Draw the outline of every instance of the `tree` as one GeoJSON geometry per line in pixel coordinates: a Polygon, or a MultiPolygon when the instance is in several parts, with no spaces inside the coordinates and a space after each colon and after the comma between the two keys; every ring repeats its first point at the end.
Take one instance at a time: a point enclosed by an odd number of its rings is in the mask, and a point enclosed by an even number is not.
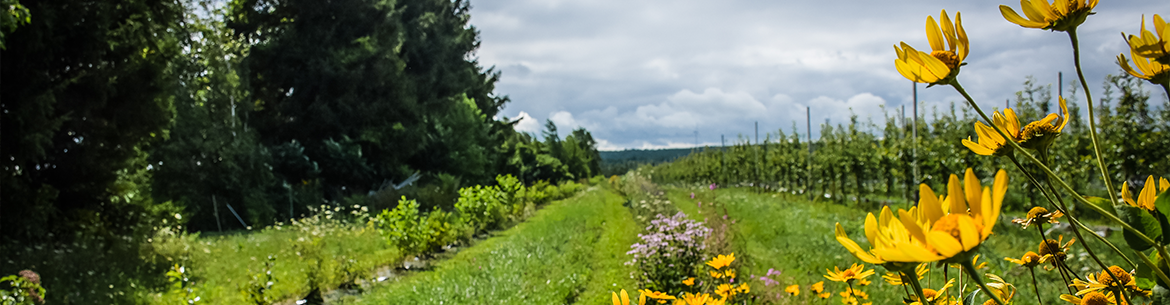
{"type": "Polygon", "coordinates": [[[0,176],[2,227],[4,237],[29,238],[55,230],[66,230],[82,219],[115,232],[124,231],[144,207],[113,199],[138,190],[115,187],[119,179],[125,180],[144,166],[142,149],[153,140],[161,138],[172,118],[172,94],[176,85],[172,62],[180,52],[178,41],[182,11],[178,3],[170,1],[128,1],[104,2],[58,0],[28,2],[26,6],[36,17],[4,37],[7,49],[0,51],[0,78],[3,82],[0,92],[0,124],[4,132],[0,140],[0,165],[5,173],[0,176]]]}

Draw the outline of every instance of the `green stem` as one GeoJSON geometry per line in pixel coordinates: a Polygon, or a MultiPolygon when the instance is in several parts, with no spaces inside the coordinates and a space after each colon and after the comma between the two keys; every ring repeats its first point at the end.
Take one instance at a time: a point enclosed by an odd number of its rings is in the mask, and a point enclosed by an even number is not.
{"type": "Polygon", "coordinates": [[[999,305],[1005,305],[1006,303],[1000,299],[998,295],[992,292],[987,286],[977,273],[971,261],[967,260],[963,260],[959,263],[963,268],[973,280],[982,290],[987,292],[991,299],[995,301],[999,305]]]}
{"type": "Polygon", "coordinates": [[[1085,93],[1088,111],[1089,125],[1089,133],[1100,172],[1110,199],[1111,203],[1115,204],[1119,203],[1116,197],[1115,189],[1107,168],[1103,160],[1096,131],[1095,114],[1090,90],[1085,80],[1080,61],[1079,43],[1075,26],[1067,31],[1072,45],[1074,58],[1074,63],[1079,80],[1085,93]]]}
{"type": "Polygon", "coordinates": [[[1170,277],[1169,277],[1153,262],[1149,260],[1146,256],[1139,252],[1135,251],[1136,256],[1137,256],[1146,264],[1152,268],[1157,276],[1165,283],[1170,283],[1170,277]]]}
{"type": "MultiPolygon", "coordinates": [[[[1108,270],[1108,265],[1104,264],[1097,256],[1093,250],[1087,244],[1087,240],[1083,238],[1078,227],[1084,227],[1069,210],[1066,215],[1071,223],[1078,226],[1073,228],[1073,231],[1077,238],[1086,243],[1084,247],[1085,250],[1095,262],[1097,262],[1102,269],[1108,270]]],[[[1062,198],[1057,193],[1050,180],[1057,178],[1054,176],[1050,176],[1047,180],[1047,184],[1050,190],[1056,199],[1056,203],[1064,210],[1068,211],[1067,207],[1064,203],[1062,198]]],[[[1050,162],[1050,157],[1045,148],[1039,151],[1045,166],[1050,162]]],[[[1041,185],[1037,187],[1043,188],[1041,185]]],[[[1097,235],[1094,232],[1093,235],[1097,235]]],[[[1072,271],[1070,267],[1069,271],[1072,271]]]]}
{"type": "MultiPolygon", "coordinates": [[[[1145,242],[1152,244],[1159,245],[1157,242],[1140,231],[1126,223],[1114,215],[1090,202],[1073,189],[1068,183],[1057,177],[1057,183],[1079,201],[1112,221],[1117,223],[1124,229],[1130,232],[1145,242]]],[[[1035,156],[1023,150],[1023,148],[1010,137],[997,125],[991,124],[992,128],[1005,139],[1009,139],[1007,143],[1034,163],[1043,171],[1047,174],[1056,177],[1055,173],[1049,168],[1041,163],[1035,156]]],[[[990,123],[992,121],[982,110],[962,87],[956,79],[951,84],[968,102],[977,112],[983,119],[990,123]]]]}
{"type": "Polygon", "coordinates": [[[905,271],[898,271],[906,281],[912,285],[913,291],[918,297],[919,303],[925,304],[927,302],[921,285],[918,280],[916,272],[914,275],[907,274],[905,271]]]}
{"type": "Polygon", "coordinates": [[[1034,267],[1029,267],[1029,269],[1034,287],[1034,291],[1036,295],[1038,302],[1038,304],[1043,305],[1042,299],[1040,295],[1039,290],[1038,284],[1036,279],[1034,271],[1034,267]]]}

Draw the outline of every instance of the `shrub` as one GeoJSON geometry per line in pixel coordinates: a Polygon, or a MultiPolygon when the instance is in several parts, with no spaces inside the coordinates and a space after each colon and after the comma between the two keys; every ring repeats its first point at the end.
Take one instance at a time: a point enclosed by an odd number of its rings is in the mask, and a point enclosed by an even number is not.
{"type": "Polygon", "coordinates": [[[420,215],[418,202],[414,200],[408,200],[403,196],[394,210],[383,210],[371,223],[383,236],[389,244],[397,248],[406,256],[421,254],[426,250],[428,241],[431,235],[426,224],[426,219],[420,215]]]}
{"type": "Polygon", "coordinates": [[[504,203],[504,192],[500,191],[498,187],[494,186],[476,186],[459,189],[460,197],[455,205],[461,216],[462,221],[473,227],[476,232],[486,229],[500,227],[508,212],[504,203]]]}
{"type": "Polygon", "coordinates": [[[634,276],[640,281],[640,286],[650,290],[666,292],[672,295],[677,295],[685,288],[681,281],[690,277],[696,277],[698,273],[697,267],[702,260],[702,253],[705,248],[705,240],[712,231],[700,222],[689,220],[684,213],[680,212],[671,218],[658,214],[646,229],[647,234],[639,234],[642,242],[633,244],[628,254],[633,255],[633,259],[625,264],[638,266],[640,274],[634,276]]]}

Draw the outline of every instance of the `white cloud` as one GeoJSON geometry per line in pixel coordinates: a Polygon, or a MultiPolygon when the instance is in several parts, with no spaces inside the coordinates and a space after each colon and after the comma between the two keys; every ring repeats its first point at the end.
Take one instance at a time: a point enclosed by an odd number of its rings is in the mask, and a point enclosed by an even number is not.
{"type": "MultiPolygon", "coordinates": [[[[759,121],[761,131],[790,130],[794,120],[803,134],[805,106],[811,106],[814,135],[827,117],[835,124],[848,122],[850,108],[863,121],[870,117],[880,124],[882,116],[880,105],[884,104],[891,110],[912,100],[909,81],[900,76],[893,67],[893,45],[902,40],[920,49],[929,47],[923,27],[927,15],[937,17],[943,7],[952,14],[960,10],[972,47],[960,79],[974,98],[985,107],[1000,105],[1022,87],[1025,76],[1035,75],[1040,85],[1057,83],[1057,72],[1064,71],[1066,84],[1075,77],[1067,35],[1023,28],[1005,21],[995,5],[977,1],[944,3],[926,0],[894,2],[846,0],[830,13],[823,2],[658,0],[634,1],[495,0],[475,2],[471,22],[481,33],[482,44],[475,54],[481,65],[498,67],[503,74],[495,92],[512,98],[502,115],[548,114],[561,127],[562,121],[585,127],[612,146],[629,148],[694,143],[694,131],[699,130],[699,142],[718,143],[720,135],[753,134],[754,121],[759,121]]],[[[1112,59],[1127,47],[1117,33],[1138,31],[1142,13],[1170,11],[1170,1],[1117,0],[1097,6],[1096,12],[1079,30],[1086,75],[1097,99],[1103,76],[1120,72],[1112,59]]],[[[919,85],[920,112],[963,99],[952,89],[941,85],[929,89],[919,85]]],[[[517,129],[541,130],[544,118],[528,118],[517,129]]]]}
{"type": "Polygon", "coordinates": [[[542,127],[540,123],[529,115],[527,112],[521,111],[517,117],[520,121],[514,126],[514,130],[519,132],[538,133],[542,127]]]}

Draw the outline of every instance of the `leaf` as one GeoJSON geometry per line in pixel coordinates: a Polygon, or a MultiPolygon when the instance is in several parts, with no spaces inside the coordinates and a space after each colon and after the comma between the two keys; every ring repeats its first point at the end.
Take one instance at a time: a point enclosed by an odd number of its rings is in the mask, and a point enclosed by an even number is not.
{"type": "Polygon", "coordinates": [[[963,305],[975,305],[976,303],[975,299],[977,295],[981,290],[982,289],[976,289],[976,290],[969,294],[965,297],[963,299],[963,305]]]}
{"type": "MultiPolygon", "coordinates": [[[[1162,237],[1162,229],[1158,219],[1148,213],[1143,209],[1127,205],[1115,205],[1114,207],[1117,212],[1119,217],[1127,224],[1133,227],[1152,239],[1157,240],[1162,237]]],[[[1129,247],[1137,251],[1142,251],[1150,248],[1152,245],[1142,240],[1135,234],[1128,231],[1123,231],[1123,236],[1129,247]]]]}
{"type": "MultiPolygon", "coordinates": [[[[1155,201],[1155,207],[1158,212],[1165,216],[1170,214],[1170,191],[1166,192],[1162,192],[1155,201]]],[[[1146,187],[1153,187],[1152,185],[1146,187]]]]}
{"type": "Polygon", "coordinates": [[[1151,297],[1153,305],[1170,305],[1170,290],[1160,285],[1158,285],[1153,288],[1151,297]]]}

